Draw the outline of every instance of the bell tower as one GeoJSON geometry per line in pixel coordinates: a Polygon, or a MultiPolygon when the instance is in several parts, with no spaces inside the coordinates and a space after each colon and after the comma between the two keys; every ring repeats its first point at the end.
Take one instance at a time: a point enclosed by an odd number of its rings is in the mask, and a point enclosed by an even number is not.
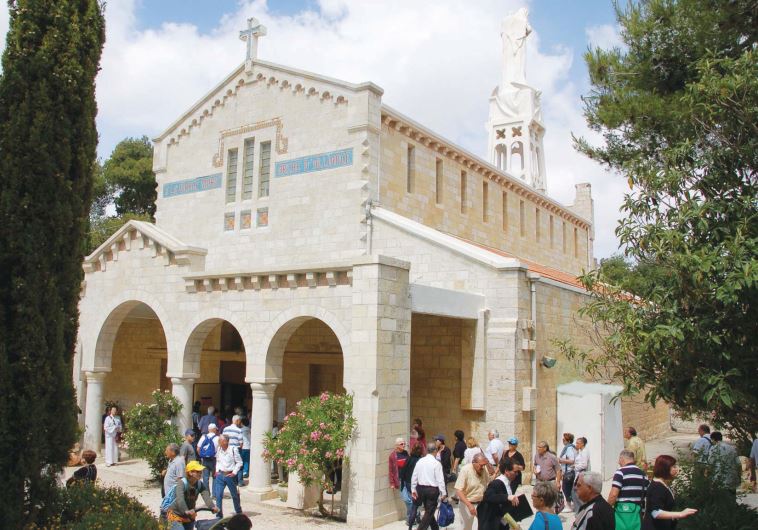
{"type": "Polygon", "coordinates": [[[526,41],[532,30],[528,22],[528,9],[522,8],[504,19],[501,26],[502,50],[502,72],[500,85],[494,90],[490,98],[490,108],[487,128],[489,137],[488,148],[490,160],[497,168],[522,179],[537,190],[544,193],[546,188],[543,140],[545,128],[542,122],[541,107],[541,92],[526,84],[526,41]]]}

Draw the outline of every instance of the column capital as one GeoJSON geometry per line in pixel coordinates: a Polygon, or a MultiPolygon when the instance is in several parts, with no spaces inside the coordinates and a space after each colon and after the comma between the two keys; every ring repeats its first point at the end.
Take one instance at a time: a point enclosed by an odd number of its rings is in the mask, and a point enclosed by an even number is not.
{"type": "Polygon", "coordinates": [[[197,381],[195,377],[170,377],[170,379],[173,385],[188,385],[193,384],[197,381]]]}
{"type": "Polygon", "coordinates": [[[275,391],[278,385],[277,383],[266,383],[252,382],[250,384],[253,395],[264,396],[269,397],[269,398],[273,397],[275,391]]]}
{"type": "Polygon", "coordinates": [[[93,383],[102,383],[107,375],[107,372],[94,372],[87,371],[85,374],[85,378],[88,384],[93,383]]]}

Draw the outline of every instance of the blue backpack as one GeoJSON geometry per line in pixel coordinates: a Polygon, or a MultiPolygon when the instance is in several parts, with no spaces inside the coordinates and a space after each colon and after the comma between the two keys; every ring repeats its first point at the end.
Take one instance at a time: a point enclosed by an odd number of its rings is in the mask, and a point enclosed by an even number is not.
{"type": "Polygon", "coordinates": [[[202,445],[200,446],[199,451],[199,456],[202,458],[214,458],[216,455],[216,447],[213,441],[217,436],[215,435],[211,436],[210,434],[207,434],[202,445]]]}
{"type": "MultiPolygon", "coordinates": [[[[167,512],[169,508],[173,505],[176,499],[176,490],[178,482],[174,484],[166,494],[163,499],[160,506],[160,512],[163,513],[167,512]]],[[[205,484],[201,481],[197,481],[196,486],[198,495],[205,490],[205,484]]],[[[185,490],[185,494],[189,489],[189,484],[187,478],[182,478],[185,490]]]]}
{"type": "Polygon", "coordinates": [[[453,524],[455,520],[455,516],[454,511],[451,505],[446,501],[445,501],[440,504],[439,508],[439,512],[437,522],[440,527],[445,527],[449,526],[453,524]]]}

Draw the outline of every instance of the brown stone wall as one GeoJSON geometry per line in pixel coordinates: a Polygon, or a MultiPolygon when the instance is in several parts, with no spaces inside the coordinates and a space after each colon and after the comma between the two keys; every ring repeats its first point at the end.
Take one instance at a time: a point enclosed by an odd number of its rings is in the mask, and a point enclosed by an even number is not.
{"type": "Polygon", "coordinates": [[[413,314],[411,324],[411,419],[418,417],[422,419],[427,436],[427,441],[431,441],[434,434],[443,433],[451,446],[454,442],[454,430],[462,429],[466,435],[479,430],[485,419],[485,412],[461,410],[461,356],[466,353],[462,351],[462,334],[465,327],[470,324],[463,320],[422,314],[413,314]]]}
{"type": "Polygon", "coordinates": [[[557,212],[548,211],[544,205],[537,204],[538,197],[525,186],[517,186],[509,189],[421,143],[413,140],[384,124],[382,132],[380,203],[388,209],[442,231],[510,252],[517,256],[537,261],[543,265],[578,274],[587,267],[587,230],[564,218],[557,212]],[[408,145],[413,146],[413,187],[409,194],[407,187],[408,145]],[[442,192],[439,203],[436,188],[438,161],[442,163],[442,192]],[[465,201],[462,209],[461,171],[466,171],[465,201]],[[485,213],[483,182],[487,183],[487,204],[485,213]],[[574,227],[578,229],[575,245],[574,227]]]}

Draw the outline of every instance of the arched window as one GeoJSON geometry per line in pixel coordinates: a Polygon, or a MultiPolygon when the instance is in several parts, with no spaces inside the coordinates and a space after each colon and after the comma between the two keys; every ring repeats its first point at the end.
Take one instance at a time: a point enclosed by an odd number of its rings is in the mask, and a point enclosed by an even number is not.
{"type": "Polygon", "coordinates": [[[511,149],[510,170],[519,172],[523,171],[524,167],[524,162],[523,143],[520,141],[512,142],[511,149]]]}
{"type": "Polygon", "coordinates": [[[495,164],[498,169],[503,170],[507,170],[507,150],[505,144],[498,144],[495,148],[495,164]]]}

